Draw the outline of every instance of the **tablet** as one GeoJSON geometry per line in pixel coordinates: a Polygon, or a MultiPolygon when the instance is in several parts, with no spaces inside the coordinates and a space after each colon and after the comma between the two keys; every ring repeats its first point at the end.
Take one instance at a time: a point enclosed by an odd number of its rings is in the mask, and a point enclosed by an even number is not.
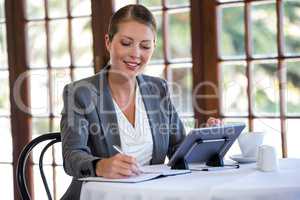
{"type": "Polygon", "coordinates": [[[173,169],[188,169],[187,163],[203,163],[209,166],[223,166],[223,159],[225,155],[232,145],[237,138],[245,127],[245,124],[241,123],[235,123],[233,124],[228,124],[220,126],[193,129],[186,137],[177,149],[171,158],[168,164],[173,169]]]}

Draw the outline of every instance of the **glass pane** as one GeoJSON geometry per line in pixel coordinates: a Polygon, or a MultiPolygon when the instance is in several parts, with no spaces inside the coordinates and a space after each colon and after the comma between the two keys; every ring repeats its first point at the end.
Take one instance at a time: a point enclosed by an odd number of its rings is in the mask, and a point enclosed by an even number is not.
{"type": "Polygon", "coordinates": [[[150,7],[161,7],[162,3],[162,0],[139,0],[139,4],[141,4],[149,8],[150,7]]]}
{"type": "Polygon", "coordinates": [[[60,132],[60,121],[61,119],[57,117],[56,116],[53,120],[53,130],[51,131],[56,132],[60,132]]]}
{"type": "Polygon", "coordinates": [[[73,177],[68,176],[64,171],[63,167],[61,166],[59,167],[55,167],[56,177],[56,190],[57,188],[56,195],[56,199],[60,199],[63,195],[67,189],[71,182],[72,178],[73,177]]]}
{"type": "Polygon", "coordinates": [[[0,115],[9,115],[10,111],[9,86],[9,76],[8,71],[0,71],[0,105],[0,115]]]}
{"type": "Polygon", "coordinates": [[[234,63],[226,64],[226,63],[221,66],[221,73],[222,77],[221,81],[222,89],[222,111],[224,115],[232,115],[239,116],[248,114],[248,101],[247,88],[248,82],[246,72],[246,67],[245,63],[234,63]]]}
{"type": "Polygon", "coordinates": [[[281,135],[280,121],[279,119],[255,119],[253,124],[254,126],[254,131],[264,132],[265,134],[263,144],[274,146],[276,148],[277,154],[278,157],[282,157],[281,135]]]}
{"type": "Polygon", "coordinates": [[[190,21],[190,15],[189,10],[187,11],[176,13],[170,13],[169,16],[169,31],[170,39],[169,37],[170,45],[170,56],[172,59],[185,58],[191,58],[191,42],[190,21]]]}
{"type": "Polygon", "coordinates": [[[49,16],[50,18],[61,17],[66,17],[67,15],[67,4],[66,0],[47,0],[48,2],[49,16]]]}
{"type": "MultiPolygon", "coordinates": [[[[35,138],[39,136],[50,132],[49,122],[49,118],[32,118],[32,138],[35,138]]],[[[34,148],[33,153],[33,161],[34,163],[38,163],[40,154],[43,148],[47,143],[48,142],[42,142],[34,148]]],[[[48,151],[46,151],[44,158],[44,163],[47,164],[51,164],[52,160],[52,155],[51,148],[49,148],[48,151]]]]}
{"type": "Polygon", "coordinates": [[[154,14],[153,12],[156,21],[157,27],[157,37],[156,46],[154,52],[152,56],[151,62],[153,61],[162,60],[163,58],[163,45],[162,28],[162,16],[161,12],[155,12],[154,14]]]}
{"type": "Polygon", "coordinates": [[[300,61],[296,61],[294,62],[287,62],[287,82],[286,86],[287,92],[287,99],[286,97],[287,103],[287,111],[288,115],[300,115],[300,108],[299,104],[300,100],[300,61]]]}
{"type": "Polygon", "coordinates": [[[279,115],[279,84],[277,76],[278,71],[277,70],[277,65],[278,64],[274,63],[269,62],[271,63],[258,63],[253,66],[253,83],[254,107],[254,112],[257,114],[261,115],[268,114],[275,115],[279,115]]]}
{"type": "Polygon", "coordinates": [[[0,26],[0,69],[7,69],[8,67],[8,62],[7,58],[8,60],[7,54],[6,31],[5,23],[1,23],[0,26]]]}
{"type": "MultiPolygon", "coordinates": [[[[240,123],[244,123],[246,126],[243,131],[244,132],[245,132],[249,131],[249,127],[248,120],[247,118],[225,118],[224,121],[225,124],[240,123]]],[[[228,152],[226,153],[225,158],[226,159],[230,159],[231,154],[232,155],[236,155],[241,154],[240,148],[239,147],[237,139],[230,148],[228,152]]]]}
{"type": "Polygon", "coordinates": [[[233,124],[240,123],[244,123],[246,126],[243,131],[244,132],[248,132],[249,130],[249,122],[248,118],[232,118],[228,117],[230,118],[224,118],[223,120],[224,124],[233,124]]]}
{"type": "Polygon", "coordinates": [[[300,136],[299,129],[300,119],[288,119],[287,122],[287,135],[288,157],[296,158],[300,158],[300,150],[299,146],[300,136]]]}
{"type": "Polygon", "coordinates": [[[72,41],[74,61],[75,66],[88,66],[92,64],[93,54],[92,50],[91,19],[89,18],[81,18],[77,19],[73,19],[72,22],[72,41]]]}
{"type": "Polygon", "coordinates": [[[285,49],[288,54],[300,54],[300,33],[299,35],[300,29],[300,2],[298,1],[292,0],[294,1],[284,1],[284,15],[285,13],[284,20],[284,30],[285,40],[286,44],[285,49]]]}
{"type": "Polygon", "coordinates": [[[30,75],[30,89],[31,111],[32,115],[39,115],[48,116],[50,111],[49,108],[49,95],[48,90],[49,92],[48,83],[48,72],[45,70],[31,70],[30,75]]]}
{"type": "Polygon", "coordinates": [[[91,0],[72,0],[70,1],[71,5],[71,14],[72,16],[76,16],[91,15],[91,0]]]}
{"type": "Polygon", "coordinates": [[[5,20],[5,11],[4,0],[0,0],[0,22],[6,21],[5,20]]]}
{"type": "Polygon", "coordinates": [[[274,3],[253,3],[252,6],[252,11],[251,20],[252,24],[253,44],[253,53],[258,56],[264,56],[277,55],[277,44],[276,33],[277,29],[276,22],[277,24],[276,11],[276,4],[274,3]]]}
{"type": "Polygon", "coordinates": [[[45,13],[44,0],[26,0],[26,15],[27,19],[38,19],[45,18],[45,13]]]}
{"type": "Polygon", "coordinates": [[[43,22],[30,22],[27,27],[28,29],[28,45],[27,49],[29,53],[29,64],[31,68],[38,67],[45,67],[47,66],[46,61],[46,40],[45,27],[45,23],[43,22]]]}
{"type": "Polygon", "coordinates": [[[185,128],[186,134],[190,133],[191,130],[195,128],[195,119],[192,117],[184,117],[182,116],[180,117],[183,124],[185,128]]]}
{"type": "Polygon", "coordinates": [[[58,143],[54,145],[55,155],[55,163],[58,165],[63,165],[62,150],[62,144],[60,143],[58,143]]]}
{"type": "Polygon", "coordinates": [[[40,117],[42,118],[32,118],[32,134],[34,138],[38,136],[42,135],[49,132],[50,131],[49,122],[49,118],[44,118],[40,117]]]}
{"type": "Polygon", "coordinates": [[[169,0],[167,1],[168,5],[174,6],[173,5],[179,6],[188,5],[190,4],[190,1],[188,0],[169,0]]]}
{"type": "Polygon", "coordinates": [[[12,165],[4,164],[0,164],[0,174],[1,180],[0,178],[1,192],[1,199],[9,200],[13,200],[14,198],[14,192],[13,187],[14,189],[13,182],[13,169],[12,165]]]}
{"type": "Polygon", "coordinates": [[[51,61],[51,66],[58,67],[68,67],[70,64],[70,58],[68,46],[69,45],[68,28],[67,20],[53,20],[49,22],[50,36],[50,49],[51,55],[50,53],[51,61]]]}
{"type": "Polygon", "coordinates": [[[245,46],[244,39],[245,35],[244,24],[244,6],[240,4],[236,5],[238,6],[232,7],[225,7],[221,8],[221,15],[222,19],[221,23],[222,27],[220,36],[221,42],[220,48],[222,57],[230,57],[234,56],[238,57],[245,56],[245,46]]]}
{"type": "Polygon", "coordinates": [[[63,89],[65,85],[71,82],[70,71],[69,69],[61,69],[57,70],[51,70],[52,86],[52,92],[53,114],[56,116],[60,116],[63,106],[63,99],[62,97],[63,93],[63,89]]]}
{"type": "Polygon", "coordinates": [[[180,65],[170,65],[170,73],[169,83],[168,81],[172,101],[176,109],[179,113],[179,115],[182,114],[193,114],[192,97],[192,69],[190,64],[184,64],[184,67],[181,63],[180,65]]]}
{"type": "Polygon", "coordinates": [[[116,11],[122,7],[123,7],[129,4],[136,4],[137,2],[137,0],[114,0],[114,11],[116,11]]]}
{"type": "Polygon", "coordinates": [[[236,2],[241,0],[218,0],[218,2],[226,2],[224,3],[229,2],[236,2]]]}
{"type": "Polygon", "coordinates": [[[94,69],[91,67],[87,68],[78,68],[74,69],[74,80],[78,80],[94,75],[94,69]]]}
{"type": "MultiPolygon", "coordinates": [[[[34,195],[35,199],[47,199],[47,195],[43,184],[42,179],[40,174],[38,165],[34,165],[33,169],[34,175],[34,195]]],[[[46,178],[49,188],[50,191],[52,196],[53,196],[53,170],[51,166],[44,166],[44,170],[46,178]]]]}
{"type": "Polygon", "coordinates": [[[147,65],[144,70],[144,74],[152,76],[161,77],[159,78],[164,78],[164,72],[165,66],[163,65],[147,65]]]}
{"type": "Polygon", "coordinates": [[[1,117],[0,120],[1,133],[0,148],[0,152],[5,152],[0,155],[0,162],[12,162],[12,139],[10,122],[10,118],[1,117]]]}

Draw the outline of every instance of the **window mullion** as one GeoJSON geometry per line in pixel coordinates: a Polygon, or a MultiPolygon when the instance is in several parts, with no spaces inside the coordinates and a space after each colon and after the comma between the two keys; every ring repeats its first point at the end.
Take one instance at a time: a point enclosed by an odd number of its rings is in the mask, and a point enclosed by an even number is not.
{"type": "Polygon", "coordinates": [[[70,57],[70,71],[71,81],[75,80],[74,79],[74,57],[73,52],[72,48],[73,50],[72,42],[73,44],[72,37],[72,24],[71,9],[70,0],[67,0],[67,16],[68,32],[68,41],[69,39],[68,45],[68,49],[70,57]]]}
{"type": "Polygon", "coordinates": [[[218,71],[217,67],[218,63],[217,46],[217,16],[216,12],[217,10],[215,1],[207,0],[197,1],[199,0],[191,0],[191,11],[192,33],[192,43],[193,77],[193,102],[196,124],[198,127],[205,123],[208,117],[211,116],[220,117],[220,96],[219,92],[220,87],[218,77],[218,71]],[[216,96],[213,98],[200,98],[204,95],[211,95],[216,96]]]}
{"type": "Polygon", "coordinates": [[[253,120],[254,116],[253,109],[253,100],[252,96],[253,92],[253,88],[252,83],[253,83],[252,78],[252,70],[253,51],[252,40],[251,13],[251,7],[250,2],[246,2],[245,5],[244,17],[245,31],[245,39],[246,67],[246,74],[248,78],[247,80],[248,82],[247,86],[248,102],[249,128],[251,132],[253,129],[253,120]]]}
{"type": "Polygon", "coordinates": [[[287,140],[286,131],[287,133],[286,124],[286,100],[285,96],[286,92],[286,67],[284,61],[284,48],[285,48],[284,44],[283,23],[283,3],[281,0],[276,2],[277,20],[277,28],[278,58],[278,68],[279,88],[280,109],[281,136],[282,146],[282,154],[284,158],[287,157],[287,140]]]}
{"type": "MultiPolygon", "coordinates": [[[[164,77],[168,80],[172,80],[170,76],[169,70],[170,58],[170,53],[169,48],[170,50],[169,38],[168,17],[167,8],[167,4],[166,0],[162,0],[162,30],[163,48],[163,57],[165,66],[164,71],[164,77]]],[[[173,92],[171,91],[170,91],[171,93],[173,92]]]]}
{"type": "Polygon", "coordinates": [[[109,57],[108,53],[106,49],[104,37],[107,32],[108,28],[108,23],[111,16],[113,12],[113,8],[112,1],[107,1],[91,0],[92,12],[92,23],[93,41],[94,67],[94,71],[96,72],[100,71],[103,66],[108,62],[109,58],[109,57]]]}

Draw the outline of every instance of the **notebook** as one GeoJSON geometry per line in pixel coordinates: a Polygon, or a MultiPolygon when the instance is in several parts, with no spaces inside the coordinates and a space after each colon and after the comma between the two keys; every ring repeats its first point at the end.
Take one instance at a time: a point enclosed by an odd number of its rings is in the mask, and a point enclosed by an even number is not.
{"type": "Polygon", "coordinates": [[[89,177],[77,179],[81,181],[94,182],[109,182],[128,183],[136,183],[145,181],[150,180],[161,177],[178,175],[182,174],[186,174],[192,172],[189,170],[174,170],[170,169],[170,167],[166,165],[148,165],[150,166],[145,166],[141,167],[141,169],[142,173],[140,175],[127,178],[117,179],[112,179],[100,177],[89,177]]]}

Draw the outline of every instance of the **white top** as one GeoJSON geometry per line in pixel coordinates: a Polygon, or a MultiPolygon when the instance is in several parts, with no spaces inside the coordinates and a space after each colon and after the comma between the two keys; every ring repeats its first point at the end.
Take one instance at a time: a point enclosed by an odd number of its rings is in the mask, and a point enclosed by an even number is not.
{"type": "Polygon", "coordinates": [[[231,169],[211,171],[193,171],[189,174],[165,177],[143,182],[137,184],[127,183],[84,182],[82,186],[81,195],[81,200],[97,200],[100,198],[104,200],[108,200],[112,199],[116,200],[131,199],[148,200],[152,199],[159,200],[173,199],[180,200],[255,200],[300,200],[300,159],[281,159],[279,162],[279,171],[271,172],[262,172],[256,169],[256,163],[248,164],[241,164],[240,169],[231,169]]]}
{"type": "Polygon", "coordinates": [[[152,135],[147,114],[143,101],[142,97],[139,90],[138,84],[136,84],[135,111],[135,123],[134,128],[122,111],[116,102],[113,100],[116,112],[119,129],[121,144],[122,151],[126,154],[135,157],[140,165],[146,165],[150,164],[150,160],[152,159],[153,146],[153,142],[152,135]]]}

